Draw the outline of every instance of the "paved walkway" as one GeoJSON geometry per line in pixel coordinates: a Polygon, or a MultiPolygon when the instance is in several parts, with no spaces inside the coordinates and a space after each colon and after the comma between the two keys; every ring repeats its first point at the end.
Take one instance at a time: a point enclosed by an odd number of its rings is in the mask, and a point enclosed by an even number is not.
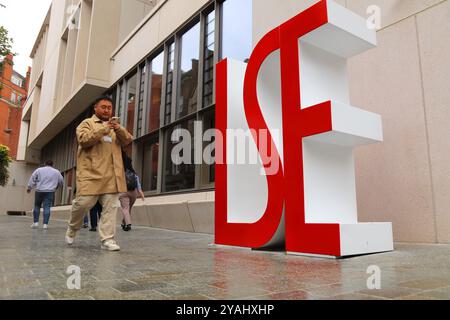
{"type": "Polygon", "coordinates": [[[52,220],[49,230],[30,229],[31,220],[26,217],[16,217],[0,216],[0,299],[7,299],[450,299],[450,245],[426,245],[396,244],[396,252],[358,257],[344,260],[334,260],[289,256],[279,252],[262,252],[243,249],[217,247],[208,245],[213,241],[212,235],[194,234],[139,227],[127,233],[118,229],[118,239],[123,251],[117,252],[101,252],[97,233],[81,230],[73,247],[67,247],[64,242],[66,223],[52,220]],[[367,285],[367,267],[377,265],[381,270],[381,290],[368,290],[367,285]],[[68,290],[67,281],[70,276],[65,271],[72,265],[79,266],[81,273],[81,289],[68,290]]]}

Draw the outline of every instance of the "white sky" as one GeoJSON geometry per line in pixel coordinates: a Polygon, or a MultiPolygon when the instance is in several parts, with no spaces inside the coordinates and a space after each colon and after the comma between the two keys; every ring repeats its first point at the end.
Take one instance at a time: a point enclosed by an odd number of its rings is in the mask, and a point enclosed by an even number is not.
{"type": "Polygon", "coordinates": [[[14,41],[12,51],[18,54],[14,58],[14,70],[25,76],[28,66],[32,66],[32,62],[29,56],[39,31],[52,1],[50,0],[0,0],[0,4],[6,5],[6,9],[0,6],[0,25],[4,26],[9,31],[9,37],[12,37],[14,41]]]}

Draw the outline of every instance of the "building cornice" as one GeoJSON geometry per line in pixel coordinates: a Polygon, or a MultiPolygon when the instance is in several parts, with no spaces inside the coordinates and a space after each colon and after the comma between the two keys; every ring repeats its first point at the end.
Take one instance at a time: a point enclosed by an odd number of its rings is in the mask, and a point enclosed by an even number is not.
{"type": "Polygon", "coordinates": [[[114,61],[114,58],[127,44],[145,25],[162,7],[167,1],[168,0],[160,0],[155,6],[130,33],[119,45],[112,53],[110,59],[114,61]]]}
{"type": "Polygon", "coordinates": [[[49,25],[50,21],[50,18],[52,6],[51,4],[50,6],[47,13],[37,37],[36,38],[33,48],[30,54],[30,58],[33,59],[44,33],[46,29],[49,25]]]}

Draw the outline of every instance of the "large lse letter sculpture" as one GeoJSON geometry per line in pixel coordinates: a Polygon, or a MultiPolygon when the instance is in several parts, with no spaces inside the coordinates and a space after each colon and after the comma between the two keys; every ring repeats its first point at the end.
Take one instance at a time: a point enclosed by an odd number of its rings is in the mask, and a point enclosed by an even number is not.
{"type": "Polygon", "coordinates": [[[350,106],[347,73],[347,59],[376,46],[376,32],[367,28],[365,20],[343,7],[329,0],[323,0],[266,34],[256,46],[247,64],[228,59],[217,64],[216,111],[216,127],[223,137],[223,148],[216,149],[215,240],[215,244],[255,248],[261,248],[284,243],[287,253],[340,257],[393,250],[392,223],[358,223],[356,199],[353,147],[382,141],[382,123],[379,115],[350,106]],[[261,150],[263,140],[254,135],[249,147],[259,153],[259,164],[233,164],[227,153],[249,152],[249,150],[232,150],[233,142],[230,136],[231,129],[268,131],[269,144],[273,144],[272,155],[278,155],[279,171],[268,173],[261,150]],[[275,132],[279,133],[280,139],[275,139],[275,132]],[[217,159],[225,159],[221,164],[217,159]]]}

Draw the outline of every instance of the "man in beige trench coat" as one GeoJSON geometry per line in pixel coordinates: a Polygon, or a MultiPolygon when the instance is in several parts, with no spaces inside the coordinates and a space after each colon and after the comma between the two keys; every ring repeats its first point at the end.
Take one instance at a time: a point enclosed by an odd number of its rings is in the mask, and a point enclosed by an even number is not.
{"type": "Polygon", "coordinates": [[[113,109],[112,100],[108,97],[99,97],[94,104],[95,115],[83,121],[77,128],[76,133],[78,144],[76,184],[77,188],[76,197],[73,202],[69,224],[65,239],[67,244],[72,245],[77,232],[82,227],[84,215],[99,201],[103,208],[99,226],[100,238],[102,243],[101,248],[105,250],[114,251],[121,250],[115,240],[116,216],[119,206],[119,193],[127,192],[121,149],[132,142],[132,135],[123,127],[111,120],[113,109]]]}

